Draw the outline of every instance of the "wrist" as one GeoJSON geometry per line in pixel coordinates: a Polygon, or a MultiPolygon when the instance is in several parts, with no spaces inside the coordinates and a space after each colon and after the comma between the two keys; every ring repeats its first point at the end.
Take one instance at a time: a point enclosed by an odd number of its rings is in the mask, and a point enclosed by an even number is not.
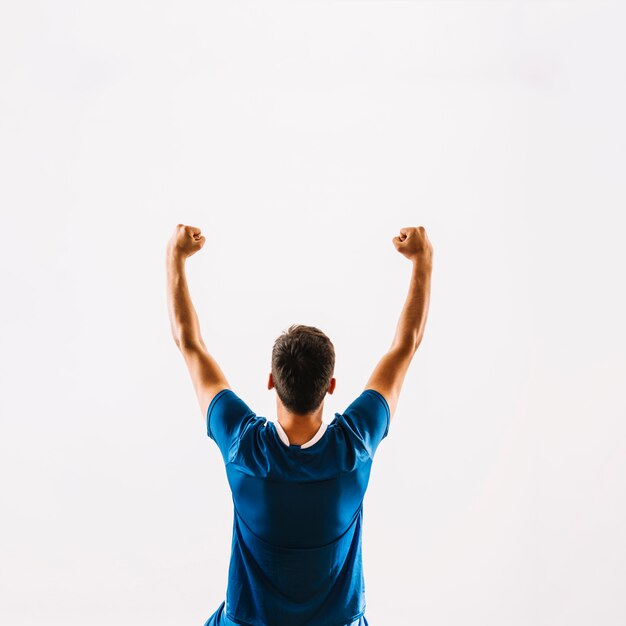
{"type": "Polygon", "coordinates": [[[184,264],[185,258],[178,249],[174,248],[175,247],[168,246],[166,253],[166,258],[167,262],[171,264],[178,265],[184,264]]]}
{"type": "Polygon", "coordinates": [[[413,268],[413,272],[418,274],[429,275],[432,271],[432,260],[424,257],[415,257],[412,261],[413,268]]]}

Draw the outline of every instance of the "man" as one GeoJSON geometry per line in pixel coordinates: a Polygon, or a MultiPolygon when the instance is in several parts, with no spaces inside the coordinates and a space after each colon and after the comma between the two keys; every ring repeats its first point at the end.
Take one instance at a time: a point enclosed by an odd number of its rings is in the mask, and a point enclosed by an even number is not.
{"type": "Polygon", "coordinates": [[[378,363],[360,395],[328,424],[322,421],[324,397],[335,390],[333,342],[320,330],[311,326],[293,325],[275,341],[267,389],[276,389],[277,423],[257,415],[230,387],[220,367],[206,349],[186,281],[184,260],[202,248],[206,239],[198,228],[178,224],[167,248],[168,307],[173,337],[187,364],[207,428],[207,435],[216,442],[223,457],[234,504],[233,537],[226,598],[204,626],[367,626],[361,549],[362,505],[376,448],[387,434],[410,362],[423,338],[429,305],[433,250],[423,227],[406,227],[392,240],[396,249],[413,263],[409,289],[390,349],[378,363]]]}

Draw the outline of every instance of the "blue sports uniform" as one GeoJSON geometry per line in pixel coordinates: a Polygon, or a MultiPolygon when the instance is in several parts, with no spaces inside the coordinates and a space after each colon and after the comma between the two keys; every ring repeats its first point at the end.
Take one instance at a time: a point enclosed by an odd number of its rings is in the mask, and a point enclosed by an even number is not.
{"type": "Polygon", "coordinates": [[[212,399],[207,412],[207,435],[217,443],[224,460],[234,505],[232,547],[225,601],[206,622],[204,626],[367,626],[361,547],[363,503],[375,450],[388,433],[390,414],[388,403],[380,393],[372,389],[364,390],[342,414],[336,412],[332,423],[323,423],[314,438],[302,446],[289,444],[286,434],[279,424],[257,415],[231,389],[223,389],[212,399]]]}

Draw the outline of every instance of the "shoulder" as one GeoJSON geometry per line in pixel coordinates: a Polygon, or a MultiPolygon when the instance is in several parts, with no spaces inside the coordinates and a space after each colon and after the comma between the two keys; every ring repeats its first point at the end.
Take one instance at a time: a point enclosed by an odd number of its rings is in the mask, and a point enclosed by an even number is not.
{"type": "Polygon", "coordinates": [[[239,436],[247,424],[257,421],[257,415],[243,399],[230,388],[224,388],[217,392],[211,400],[207,408],[206,417],[207,434],[212,438],[220,437],[224,440],[239,436]]]}
{"type": "Polygon", "coordinates": [[[362,391],[348,406],[343,413],[337,413],[336,415],[344,416],[351,413],[366,410],[382,413],[389,418],[390,414],[390,407],[388,401],[382,393],[372,388],[369,388],[362,391]]]}
{"type": "Polygon", "coordinates": [[[365,389],[355,398],[343,412],[335,414],[335,419],[348,438],[364,448],[372,458],[380,442],[387,436],[390,423],[390,413],[389,406],[384,396],[379,392],[373,389],[365,389]]]}
{"type": "Polygon", "coordinates": [[[219,400],[229,395],[235,398],[240,399],[234,391],[227,387],[218,390],[214,392],[208,403],[207,412],[208,413],[211,411],[219,400]]]}

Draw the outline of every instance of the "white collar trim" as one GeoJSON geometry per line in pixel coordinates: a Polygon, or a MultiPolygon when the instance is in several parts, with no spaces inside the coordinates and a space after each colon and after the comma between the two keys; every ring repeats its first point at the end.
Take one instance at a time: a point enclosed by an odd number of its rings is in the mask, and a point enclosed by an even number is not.
{"type": "MultiPolygon", "coordinates": [[[[326,422],[322,422],[321,426],[316,433],[311,439],[300,446],[302,449],[310,447],[320,440],[326,430],[328,425],[326,422]]],[[[278,434],[282,442],[287,446],[291,445],[289,441],[288,437],[286,433],[278,421],[277,419],[274,423],[278,434]]]]}

